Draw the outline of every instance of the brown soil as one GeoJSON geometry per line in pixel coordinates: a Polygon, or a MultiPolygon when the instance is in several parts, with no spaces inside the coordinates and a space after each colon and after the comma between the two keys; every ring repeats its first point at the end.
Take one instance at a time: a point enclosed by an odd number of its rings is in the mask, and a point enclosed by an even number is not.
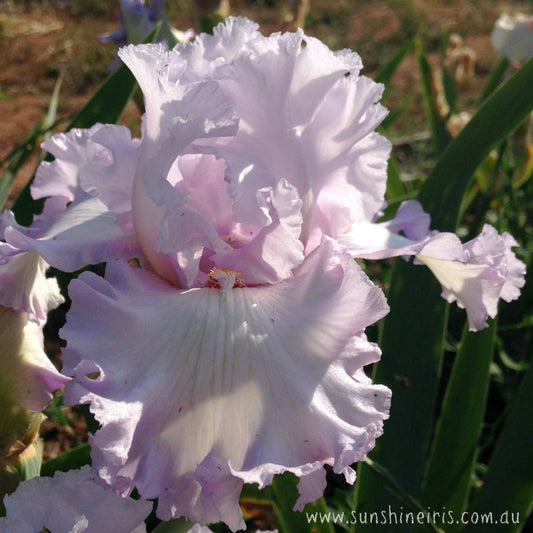
{"type": "MultiPolygon", "coordinates": [[[[12,2],[1,0],[0,6],[0,161],[15,147],[22,143],[46,110],[59,73],[64,75],[59,101],[58,118],[67,118],[85,103],[105,76],[105,68],[114,56],[114,46],[101,44],[96,37],[117,28],[115,2],[108,2],[105,12],[87,13],[81,2],[37,1],[12,2]]],[[[306,32],[320,38],[333,48],[350,47],[360,53],[366,66],[366,73],[372,75],[414,31],[420,33],[431,50],[431,62],[438,64],[437,44],[443,33],[456,31],[465,38],[465,44],[473,48],[478,58],[474,76],[461,95],[461,107],[470,108],[496,58],[490,43],[490,30],[498,14],[508,7],[503,2],[457,0],[444,2],[398,1],[311,0],[311,8],[307,19],[306,32]]],[[[388,107],[411,107],[398,124],[398,131],[411,133],[425,129],[420,97],[418,73],[414,56],[409,56],[395,76],[386,103],[388,107]]],[[[283,20],[283,3],[279,0],[232,0],[231,14],[248,16],[259,22],[265,34],[288,26],[283,20]]],[[[194,26],[194,0],[182,0],[177,7],[170,9],[172,23],[181,30],[194,26]]],[[[38,159],[37,151],[22,170],[12,193],[11,199],[31,177],[38,159]]],[[[513,2],[513,9],[527,9],[527,2],[513,2]]],[[[123,121],[129,125],[136,116],[132,110],[123,121]]]]}

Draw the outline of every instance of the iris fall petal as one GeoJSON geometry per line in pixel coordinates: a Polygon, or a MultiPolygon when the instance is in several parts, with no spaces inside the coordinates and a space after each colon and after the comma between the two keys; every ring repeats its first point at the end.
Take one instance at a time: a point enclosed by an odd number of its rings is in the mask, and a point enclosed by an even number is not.
{"type": "Polygon", "coordinates": [[[108,482],[126,492],[135,485],[144,498],[161,497],[158,513],[166,518],[181,514],[201,524],[223,519],[234,529],[242,526],[237,500],[243,481],[268,485],[276,473],[290,471],[301,477],[305,502],[316,497],[325,475],[324,463],[351,476],[349,465],[365,457],[382,431],[382,423],[388,412],[390,392],[385,386],[373,385],[361,370],[364,365],[379,358],[379,349],[364,338],[364,328],[388,312],[383,296],[349,257],[327,241],[298,268],[291,280],[265,287],[176,289],[151,273],[119,263],[109,265],[106,281],[87,272],[71,284],[72,309],[63,333],[72,349],[65,352],[65,366],[76,378],[67,391],[68,401],[88,403],[103,427],[91,441],[96,450],[93,463],[108,482]],[[97,379],[86,375],[95,370],[99,372],[97,379]],[[85,326],[91,316],[90,332],[85,326]],[[209,500],[218,493],[215,504],[209,500]]]}

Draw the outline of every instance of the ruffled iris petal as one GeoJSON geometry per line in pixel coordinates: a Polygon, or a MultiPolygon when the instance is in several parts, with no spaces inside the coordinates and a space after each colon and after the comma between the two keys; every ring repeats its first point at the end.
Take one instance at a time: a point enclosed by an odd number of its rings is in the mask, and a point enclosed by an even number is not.
{"type": "Polygon", "coordinates": [[[525,266],[510,249],[517,244],[509,234],[499,235],[493,227],[485,225],[480,235],[463,245],[455,235],[445,233],[436,235],[430,239],[417,256],[417,260],[425,264],[430,268],[441,284],[443,289],[442,296],[449,302],[456,301],[459,306],[466,309],[470,330],[477,331],[487,326],[487,317],[496,317],[499,298],[509,301],[516,299],[519,295],[519,290],[524,284],[525,266]]]}
{"type": "MultiPolygon", "coordinates": [[[[185,200],[168,179],[171,168],[176,160],[193,141],[216,136],[232,135],[236,132],[237,122],[230,103],[215,82],[209,80],[190,84],[179,84],[186,64],[183,58],[175,51],[167,51],[161,44],[123,47],[118,54],[132,71],[145,95],[146,111],[140,160],[136,170],[132,201],[133,221],[138,242],[156,272],[178,285],[182,285],[185,276],[187,287],[193,274],[184,272],[182,268],[173,266],[180,261],[175,257],[166,256],[171,245],[167,242],[175,236],[165,233],[168,223],[185,204],[185,200]]],[[[187,263],[196,264],[202,252],[193,246],[185,252],[187,263]]]]}
{"type": "MultiPolygon", "coordinates": [[[[239,129],[236,136],[222,142],[200,144],[210,147],[227,162],[231,197],[235,199],[235,214],[238,221],[245,212],[247,221],[258,189],[273,186],[284,178],[295,187],[302,202],[303,226],[301,238],[308,253],[319,244],[323,235],[337,237],[356,220],[372,218],[382,206],[386,179],[386,162],[390,149],[388,141],[373,132],[387,112],[377,102],[381,96],[382,86],[358,75],[362,65],[358,54],[346,52],[333,53],[323,43],[300,32],[262,36],[254,26],[237,19],[231,19],[212,36],[202,36],[182,50],[188,65],[183,79],[215,79],[235,107],[239,120],[239,129]]],[[[261,215],[256,209],[258,222],[261,215]]]]}
{"type": "Polygon", "coordinates": [[[118,496],[102,484],[97,475],[89,466],[82,469],[56,473],[53,478],[39,477],[23,482],[14,493],[5,498],[6,518],[0,518],[0,532],[10,533],[19,532],[40,533],[44,527],[53,532],[73,532],[100,533],[110,530],[110,523],[114,533],[146,533],[144,521],[150,511],[152,504],[118,496]]]}
{"type": "Polygon", "coordinates": [[[426,264],[442,285],[442,296],[449,302],[456,302],[462,308],[466,309],[470,329],[476,331],[487,326],[487,317],[496,317],[499,300],[512,301],[520,296],[520,288],[524,286],[525,266],[510,249],[518,244],[508,232],[501,235],[490,225],[485,225],[478,236],[463,245],[454,233],[430,231],[428,216],[416,200],[402,203],[393,219],[383,223],[359,222],[353,225],[349,231],[337,240],[356,257],[371,259],[379,259],[398,256],[415,256],[415,264],[426,264]]]}
{"type": "Polygon", "coordinates": [[[122,126],[97,124],[88,129],[73,129],[66,133],[59,133],[43,142],[43,148],[56,158],[52,161],[44,161],[38,168],[31,190],[33,199],[56,197],[61,197],[70,202],[83,200],[88,196],[99,196],[110,209],[119,212],[131,209],[131,203],[126,200],[131,193],[138,153],[139,140],[132,140],[130,131],[122,126]]]}
{"type": "Polygon", "coordinates": [[[372,285],[353,260],[327,241],[296,270],[293,279],[266,287],[178,290],[150,273],[121,263],[109,264],[106,281],[87,272],[71,284],[72,309],[63,333],[70,347],[65,354],[65,371],[74,373],[75,381],[66,391],[69,402],[88,402],[103,428],[93,437],[94,463],[106,480],[122,490],[136,486],[144,498],[161,496],[159,512],[164,518],[181,514],[202,523],[224,519],[234,530],[242,525],[237,499],[243,481],[270,484],[273,474],[289,470],[302,477],[304,501],[317,497],[317,487],[323,487],[324,463],[354,479],[348,465],[364,457],[382,430],[382,422],[387,415],[390,391],[369,381],[361,370],[364,365],[379,358],[379,349],[366,341],[362,330],[385,314],[388,308],[380,290],[372,285]],[[95,370],[100,373],[96,379],[86,376],[95,370]]]}
{"type": "Polygon", "coordinates": [[[63,271],[75,271],[85,266],[116,258],[129,259],[140,256],[140,250],[135,238],[131,216],[132,190],[137,162],[139,141],[131,139],[130,132],[124,127],[98,124],[87,130],[72,130],[65,134],[57,134],[42,145],[56,158],[51,162],[43,162],[38,169],[35,182],[32,186],[32,194],[35,199],[47,197],[42,215],[35,216],[34,224],[28,228],[18,225],[10,214],[3,216],[4,239],[13,247],[25,252],[36,251],[52,266],[63,271]]]}
{"type": "Polygon", "coordinates": [[[24,250],[37,252],[51,265],[63,271],[74,271],[90,264],[97,264],[108,259],[119,258],[130,259],[139,256],[140,251],[133,234],[124,233],[115,222],[116,215],[112,212],[99,200],[95,198],[90,198],[77,204],[71,206],[59,217],[50,226],[43,234],[36,238],[14,228],[8,228],[5,233],[6,241],[24,250]]]}

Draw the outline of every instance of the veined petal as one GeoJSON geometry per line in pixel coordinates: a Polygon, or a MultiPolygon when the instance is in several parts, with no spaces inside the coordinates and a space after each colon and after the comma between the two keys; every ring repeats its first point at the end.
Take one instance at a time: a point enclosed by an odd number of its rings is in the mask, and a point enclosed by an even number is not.
{"type": "Polygon", "coordinates": [[[79,470],[72,470],[68,472],[57,472],[53,478],[45,477],[37,477],[22,483],[15,492],[5,498],[6,518],[0,518],[0,533],[40,533],[43,528],[56,533],[65,532],[75,533],[79,532],[98,533],[109,531],[111,522],[115,533],[146,533],[144,521],[151,509],[152,503],[119,497],[103,484],[94,470],[87,466],[79,470]]]}
{"type": "Polygon", "coordinates": [[[493,227],[485,225],[480,235],[462,246],[454,234],[439,234],[430,240],[417,256],[417,260],[427,265],[435,275],[443,287],[442,295],[449,302],[457,301],[459,306],[466,309],[470,328],[474,331],[482,329],[487,326],[487,317],[496,317],[499,298],[509,301],[516,299],[520,293],[520,289],[524,284],[525,266],[510,249],[517,244],[509,234],[499,235],[493,227]]]}
{"type": "Polygon", "coordinates": [[[24,251],[35,251],[39,254],[52,266],[64,271],[74,271],[91,264],[96,264],[109,259],[119,258],[130,259],[141,254],[133,232],[126,233],[116,224],[116,213],[108,209],[99,199],[89,197],[84,200],[69,206],[65,212],[56,217],[42,234],[36,236],[32,229],[8,227],[5,231],[6,242],[24,251]]]}
{"type": "Polygon", "coordinates": [[[74,373],[75,381],[67,390],[67,401],[88,403],[103,427],[92,439],[94,464],[105,479],[123,490],[136,486],[144,498],[161,497],[158,511],[164,518],[181,514],[201,524],[222,519],[234,529],[243,526],[236,501],[243,481],[270,484],[273,474],[289,470],[302,477],[313,476],[311,486],[304,483],[303,498],[315,497],[325,463],[354,480],[348,465],[363,458],[382,431],[382,422],[387,416],[390,394],[388,388],[372,384],[361,368],[379,357],[379,348],[367,342],[362,330],[388,312],[384,297],[349,256],[326,240],[295,272],[293,279],[265,287],[178,290],[151,273],[121,263],[109,264],[105,281],[87,272],[71,283],[72,307],[63,334],[69,344],[64,355],[65,371],[74,373]],[[100,376],[92,380],[87,374],[97,370],[100,376]]]}

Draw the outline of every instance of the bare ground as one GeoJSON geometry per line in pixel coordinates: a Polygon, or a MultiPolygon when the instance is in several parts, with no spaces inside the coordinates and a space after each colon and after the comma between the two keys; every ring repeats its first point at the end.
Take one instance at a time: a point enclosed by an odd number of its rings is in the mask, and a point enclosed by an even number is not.
{"type": "MultiPolygon", "coordinates": [[[[98,35],[111,31],[117,27],[115,17],[118,2],[103,2],[105,8],[95,9],[99,2],[59,1],[0,1],[0,161],[15,147],[23,142],[47,108],[55,84],[60,73],[64,75],[57,118],[65,118],[71,115],[89,99],[106,75],[105,69],[114,56],[114,47],[98,42],[98,35]],[[92,11],[81,6],[93,6],[92,11]]],[[[463,0],[423,2],[419,0],[399,1],[311,0],[311,8],[307,17],[306,32],[320,38],[334,49],[349,47],[359,52],[365,64],[365,73],[372,76],[414,32],[420,34],[428,47],[432,63],[438,64],[437,46],[444,33],[457,32],[476,53],[475,75],[460,94],[460,106],[466,110],[471,107],[492,66],[497,59],[490,43],[490,32],[497,17],[503,10],[527,10],[527,2],[514,2],[510,5],[504,2],[463,0]]],[[[397,124],[397,135],[411,134],[425,129],[421,103],[419,77],[415,58],[411,55],[404,62],[394,78],[385,104],[393,109],[399,106],[410,109],[397,124]]],[[[267,34],[288,27],[282,18],[286,10],[283,0],[232,0],[231,14],[248,16],[260,23],[262,31],[267,34]]],[[[176,2],[168,1],[171,22],[180,29],[195,27],[195,14],[193,0],[182,0],[176,2]]],[[[11,200],[32,176],[38,157],[37,151],[23,168],[12,192],[11,200]]],[[[132,107],[122,122],[130,125],[137,119],[132,107]]]]}

